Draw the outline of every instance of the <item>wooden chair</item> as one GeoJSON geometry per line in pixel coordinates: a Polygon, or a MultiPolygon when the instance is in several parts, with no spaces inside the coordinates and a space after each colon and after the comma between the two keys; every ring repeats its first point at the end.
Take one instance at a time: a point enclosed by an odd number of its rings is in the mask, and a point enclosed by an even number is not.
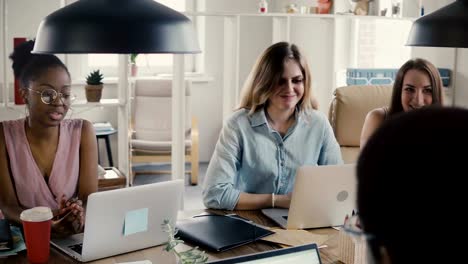
{"type": "MultiPolygon", "coordinates": [[[[130,142],[131,164],[140,163],[171,163],[171,147],[172,143],[171,139],[172,113],[172,80],[139,79],[135,81],[133,100],[131,108],[131,137],[130,142]]],[[[190,98],[191,82],[186,81],[186,117],[185,130],[186,134],[185,147],[185,161],[191,163],[191,170],[186,172],[191,174],[190,183],[195,186],[198,182],[199,160],[199,134],[197,121],[195,117],[191,117],[190,98]]],[[[135,174],[171,173],[169,171],[141,171],[131,174],[130,184],[132,184],[135,174]]]]}

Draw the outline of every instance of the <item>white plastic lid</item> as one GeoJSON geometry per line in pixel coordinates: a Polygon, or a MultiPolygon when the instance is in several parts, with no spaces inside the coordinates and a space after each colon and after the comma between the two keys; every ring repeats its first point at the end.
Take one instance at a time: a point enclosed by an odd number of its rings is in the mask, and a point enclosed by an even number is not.
{"type": "Polygon", "coordinates": [[[22,221],[35,222],[39,222],[46,221],[52,219],[53,215],[51,209],[48,207],[36,207],[29,209],[25,210],[20,214],[20,218],[22,221]]]}

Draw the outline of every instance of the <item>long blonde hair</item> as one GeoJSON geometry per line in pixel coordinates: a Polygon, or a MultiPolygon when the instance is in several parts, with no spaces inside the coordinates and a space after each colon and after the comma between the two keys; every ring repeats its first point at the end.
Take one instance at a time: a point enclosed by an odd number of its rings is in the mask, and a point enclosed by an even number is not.
{"type": "Polygon", "coordinates": [[[258,58],[247,79],[242,90],[241,100],[238,109],[249,109],[249,115],[265,107],[269,99],[275,92],[274,90],[280,79],[283,73],[285,60],[292,59],[298,63],[303,76],[304,88],[304,94],[297,106],[300,112],[307,110],[318,108],[316,99],[313,97],[311,87],[311,74],[306,59],[301,53],[296,45],[285,42],[279,42],[272,45],[264,51],[262,55],[258,58]]]}

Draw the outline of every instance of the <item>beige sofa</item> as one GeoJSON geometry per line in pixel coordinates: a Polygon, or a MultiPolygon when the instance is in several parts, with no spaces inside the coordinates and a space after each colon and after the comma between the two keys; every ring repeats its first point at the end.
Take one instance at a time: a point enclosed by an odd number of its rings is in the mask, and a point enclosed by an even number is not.
{"type": "Polygon", "coordinates": [[[335,90],[333,99],[329,111],[329,120],[333,128],[337,140],[340,145],[344,163],[352,163],[356,162],[360,151],[360,136],[363,124],[366,116],[369,111],[375,108],[389,105],[391,96],[392,86],[369,85],[363,86],[355,85],[357,86],[350,86],[340,87],[335,90]]]}

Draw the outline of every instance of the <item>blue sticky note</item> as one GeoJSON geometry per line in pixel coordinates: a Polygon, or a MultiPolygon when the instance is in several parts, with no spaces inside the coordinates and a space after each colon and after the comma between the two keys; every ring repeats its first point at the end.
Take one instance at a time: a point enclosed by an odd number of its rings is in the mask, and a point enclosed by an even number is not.
{"type": "Polygon", "coordinates": [[[148,227],[148,208],[143,208],[141,209],[133,210],[126,213],[124,224],[124,236],[126,236],[140,232],[142,232],[147,231],[148,227]]]}

